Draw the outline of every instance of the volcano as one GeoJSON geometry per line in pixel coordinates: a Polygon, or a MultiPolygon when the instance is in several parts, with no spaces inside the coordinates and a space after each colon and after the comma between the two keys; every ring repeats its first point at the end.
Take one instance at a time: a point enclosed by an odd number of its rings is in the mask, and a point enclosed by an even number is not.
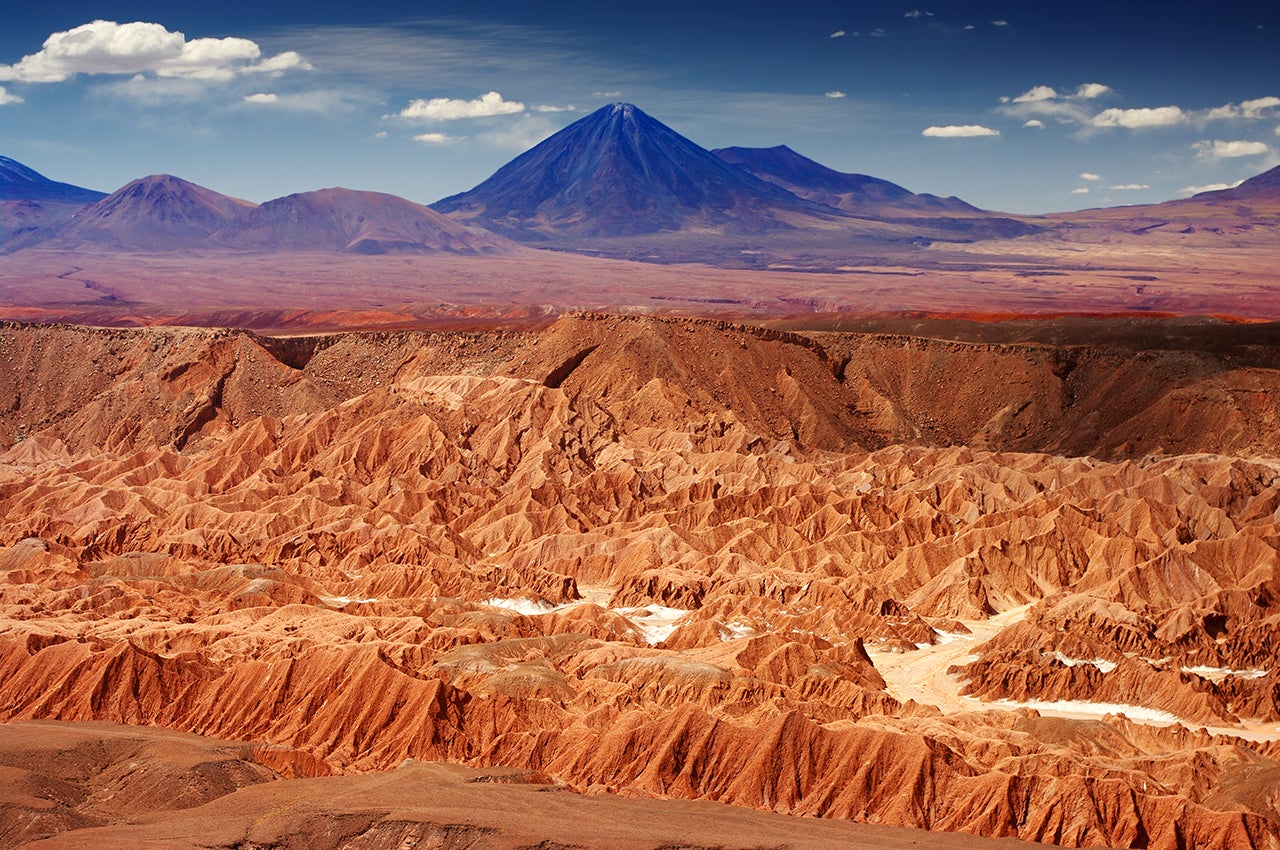
{"type": "Polygon", "coordinates": [[[915,214],[934,212],[950,215],[981,213],[979,209],[955,197],[943,198],[930,194],[916,194],[901,186],[886,180],[862,174],[840,172],[799,154],[784,144],[769,148],[730,147],[713,150],[713,154],[765,181],[781,187],[802,198],[854,214],[915,214]]]}
{"type": "Polygon", "coordinates": [[[106,197],[106,193],[51,180],[38,172],[8,157],[0,156],[0,201],[31,201],[47,203],[78,204],[92,203],[106,197]]]}
{"type": "Polygon", "coordinates": [[[264,250],[317,250],[364,254],[411,253],[415,254],[439,252],[462,254],[507,253],[516,247],[506,240],[487,233],[478,233],[426,207],[393,195],[375,192],[331,188],[286,196],[269,201],[239,216],[215,235],[214,241],[228,246],[264,250]]]}
{"type": "Polygon", "coordinates": [[[727,163],[631,104],[616,103],[597,110],[520,155],[472,190],[442,199],[431,207],[458,220],[475,223],[521,241],[553,241],[556,236],[589,237],[623,237],[671,231],[700,231],[752,233],[810,225],[839,215],[727,163]]]}
{"type": "Polygon", "coordinates": [[[205,247],[211,234],[223,227],[239,214],[255,207],[248,201],[232,198],[171,175],[153,175],[133,181],[70,219],[60,230],[55,238],[60,247],[89,244],[121,249],[160,250],[205,247]]]}

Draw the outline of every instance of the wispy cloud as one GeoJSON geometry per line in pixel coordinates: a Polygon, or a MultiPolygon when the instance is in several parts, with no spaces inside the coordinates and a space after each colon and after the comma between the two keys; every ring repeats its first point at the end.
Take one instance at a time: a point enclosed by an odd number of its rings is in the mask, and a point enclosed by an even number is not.
{"type": "Polygon", "coordinates": [[[1073,92],[1062,92],[1049,85],[1037,85],[1016,96],[1004,96],[1000,98],[1002,104],[1000,111],[1004,114],[1025,119],[1038,118],[1050,118],[1059,123],[1086,124],[1092,116],[1093,108],[1087,103],[1111,92],[1111,87],[1097,82],[1080,84],[1073,92]]]}
{"type": "Polygon", "coordinates": [[[1189,186],[1183,187],[1178,190],[1179,194],[1199,194],[1204,192],[1219,191],[1239,186],[1243,180],[1232,183],[1218,183],[1196,186],[1189,186]]]}
{"type": "Polygon", "coordinates": [[[279,102],[279,96],[274,93],[254,93],[243,97],[244,103],[257,104],[273,104],[279,102]]]}
{"type": "Polygon", "coordinates": [[[23,98],[17,95],[9,93],[4,86],[0,86],[0,106],[24,102],[23,98]]]}
{"type": "Polygon", "coordinates": [[[841,99],[846,98],[846,94],[842,91],[838,90],[834,90],[825,92],[825,97],[831,99],[841,99]]]}
{"type": "Polygon", "coordinates": [[[556,131],[558,127],[542,116],[526,114],[513,121],[475,134],[475,140],[492,147],[505,151],[522,152],[542,141],[556,131]]]}
{"type": "Polygon", "coordinates": [[[922,136],[937,138],[964,138],[1000,136],[1000,131],[980,125],[948,125],[946,126],[931,126],[922,131],[922,136]]]}
{"type": "Polygon", "coordinates": [[[1098,182],[1102,180],[1101,175],[1090,172],[1083,172],[1078,175],[1080,179],[1093,182],[1098,182]]]}
{"type": "Polygon", "coordinates": [[[1071,194],[1075,195],[1079,195],[1088,194],[1091,190],[1087,187],[1079,187],[1071,190],[1071,194]]]}
{"type": "Polygon", "coordinates": [[[1130,183],[1128,184],[1113,185],[1109,187],[1110,190],[1121,191],[1128,191],[1147,190],[1151,188],[1148,184],[1130,183]]]}
{"type": "Polygon", "coordinates": [[[1189,117],[1187,113],[1178,106],[1165,106],[1152,108],[1134,108],[1130,109],[1112,108],[1104,110],[1093,117],[1089,122],[1092,126],[1101,128],[1120,127],[1134,129],[1175,126],[1187,122],[1189,117]]]}
{"type": "Polygon", "coordinates": [[[1002,19],[998,19],[990,22],[993,26],[1000,27],[1005,27],[1009,26],[1009,21],[1002,19]]]}
{"type": "Polygon", "coordinates": [[[924,17],[934,17],[934,12],[917,9],[914,9],[905,13],[903,17],[910,19],[918,19],[924,17]]]}
{"type": "Polygon", "coordinates": [[[0,80],[30,83],[58,83],[79,75],[124,75],[153,74],[159,77],[219,82],[249,74],[279,75],[292,70],[313,70],[313,66],[296,51],[287,51],[264,59],[260,47],[253,41],[238,37],[186,39],[183,33],[169,31],[159,23],[133,22],[121,24],[113,21],[98,20],[72,29],[51,34],[39,52],[25,56],[14,65],[0,65],[0,80]]]}
{"type": "Polygon", "coordinates": [[[829,38],[835,39],[844,37],[848,34],[845,30],[841,29],[835,31],[830,34],[829,38]]]}
{"type": "Polygon", "coordinates": [[[524,103],[516,101],[506,101],[498,91],[490,91],[471,101],[441,97],[426,99],[415,99],[399,112],[401,118],[437,121],[490,117],[517,114],[525,111],[524,103]]]}
{"type": "Polygon", "coordinates": [[[882,28],[874,28],[870,33],[870,37],[888,37],[889,34],[888,31],[882,28]]]}
{"type": "Polygon", "coordinates": [[[1265,154],[1270,152],[1269,146],[1263,142],[1239,140],[1232,141],[1216,140],[1202,140],[1191,146],[1200,158],[1214,159],[1238,158],[1265,154]]]}
{"type": "Polygon", "coordinates": [[[532,111],[540,113],[553,113],[572,112],[576,111],[576,107],[571,104],[562,106],[549,104],[540,104],[532,107],[532,111]]]}

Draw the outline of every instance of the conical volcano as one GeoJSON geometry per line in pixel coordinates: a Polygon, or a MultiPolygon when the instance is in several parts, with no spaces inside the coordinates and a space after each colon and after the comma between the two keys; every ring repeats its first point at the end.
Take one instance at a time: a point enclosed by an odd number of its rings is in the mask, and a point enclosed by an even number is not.
{"type": "Polygon", "coordinates": [[[617,103],[600,109],[559,132],[510,162],[474,189],[436,202],[433,209],[519,239],[554,240],[555,236],[594,237],[622,237],[669,231],[760,232],[839,215],[729,164],[632,105],[617,103]]]}

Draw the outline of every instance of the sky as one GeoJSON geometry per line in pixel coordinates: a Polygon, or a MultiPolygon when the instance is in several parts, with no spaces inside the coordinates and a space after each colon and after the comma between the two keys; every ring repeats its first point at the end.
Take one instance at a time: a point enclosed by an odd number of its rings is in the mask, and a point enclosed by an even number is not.
{"type": "Polygon", "coordinates": [[[965,2],[937,0],[768,3],[655,0],[640,5],[587,2],[441,2],[317,0],[304,4],[233,0],[205,4],[61,0],[6,9],[0,36],[0,152],[54,179],[109,192],[146,174],[169,173],[251,202],[331,186],[391,192],[425,204],[470,188],[529,146],[607,103],[629,101],[704,147],[785,145],[832,168],[891,180],[914,191],[957,196],[987,209],[1033,213],[1161,201],[1231,184],[1280,164],[1280,4],[1267,0],[1182,4],[1134,2],[965,2]]]}

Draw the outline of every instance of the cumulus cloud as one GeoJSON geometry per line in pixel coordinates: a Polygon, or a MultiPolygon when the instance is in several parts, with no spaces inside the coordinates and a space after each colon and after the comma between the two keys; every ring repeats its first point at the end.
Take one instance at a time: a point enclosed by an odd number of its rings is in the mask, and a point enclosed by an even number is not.
{"type": "Polygon", "coordinates": [[[1030,119],[1023,123],[1023,127],[1030,128],[1043,129],[1046,125],[1039,119],[1030,119]]]}
{"type": "Polygon", "coordinates": [[[1095,99],[1112,91],[1111,87],[1104,84],[1094,82],[1080,85],[1077,89],[1074,96],[1081,99],[1095,99]]]}
{"type": "Polygon", "coordinates": [[[1000,131],[980,125],[948,125],[946,126],[931,126],[922,131],[922,135],[926,137],[943,138],[963,138],[1000,136],[1000,131]]]}
{"type": "Polygon", "coordinates": [[[1087,187],[1079,187],[1071,190],[1071,194],[1076,195],[1088,194],[1091,190],[1087,187]]]}
{"type": "Polygon", "coordinates": [[[253,41],[241,38],[199,38],[188,41],[182,32],[171,32],[158,23],[134,22],[121,24],[113,21],[97,20],[66,31],[52,33],[45,41],[41,51],[24,57],[14,65],[0,65],[0,80],[33,83],[57,83],[78,75],[121,75],[154,74],[161,77],[223,82],[238,75],[257,73],[279,74],[291,70],[311,70],[312,66],[299,54],[291,51],[263,59],[260,47],[253,41]]]}
{"type": "Polygon", "coordinates": [[[825,97],[831,99],[838,99],[845,98],[846,94],[842,91],[838,90],[834,90],[825,92],[825,97]]]}
{"type": "Polygon", "coordinates": [[[270,104],[278,102],[279,96],[274,93],[257,93],[248,95],[243,98],[244,102],[256,104],[270,104]]]}
{"type": "Polygon", "coordinates": [[[1120,127],[1136,129],[1171,126],[1183,123],[1189,119],[1187,113],[1177,106],[1163,106],[1165,107],[1124,109],[1116,108],[1105,109],[1090,120],[1090,124],[1095,127],[1120,127]]]}
{"type": "Polygon", "coordinates": [[[1272,117],[1280,107],[1280,97],[1269,96],[1243,101],[1238,104],[1228,104],[1208,110],[1203,115],[1204,119],[1211,120],[1233,119],[1256,120],[1272,117]]]}
{"type": "Polygon", "coordinates": [[[1213,140],[1202,140],[1191,146],[1200,158],[1216,159],[1235,158],[1259,155],[1268,153],[1270,149],[1268,145],[1259,141],[1251,141],[1237,140],[1233,141],[1213,140]]]}
{"type": "Polygon", "coordinates": [[[1146,190],[1151,188],[1148,184],[1130,183],[1128,184],[1113,185],[1108,188],[1117,191],[1127,191],[1146,190]]]}
{"type": "Polygon", "coordinates": [[[488,117],[516,114],[525,112],[525,105],[521,102],[504,100],[501,94],[496,91],[490,91],[473,100],[452,99],[443,97],[413,100],[399,114],[402,118],[429,120],[451,120],[488,117]]]}
{"type": "Polygon", "coordinates": [[[5,105],[23,102],[23,98],[8,92],[4,86],[0,86],[0,106],[5,105]]]}
{"type": "Polygon", "coordinates": [[[415,141],[426,144],[439,145],[449,144],[461,140],[461,137],[457,137],[438,132],[429,132],[412,136],[415,141]]]}
{"type": "Polygon", "coordinates": [[[1102,180],[1102,177],[1098,174],[1090,172],[1083,172],[1078,175],[1080,179],[1093,182],[1097,182],[1102,180]]]}
{"type": "Polygon", "coordinates": [[[1054,88],[1044,85],[1038,85],[1023,93],[1011,99],[1012,103],[1033,103],[1056,99],[1060,96],[1054,88]]]}
{"type": "Polygon", "coordinates": [[[829,37],[833,39],[845,37],[847,35],[846,31],[842,30],[837,30],[831,33],[829,37]]]}

